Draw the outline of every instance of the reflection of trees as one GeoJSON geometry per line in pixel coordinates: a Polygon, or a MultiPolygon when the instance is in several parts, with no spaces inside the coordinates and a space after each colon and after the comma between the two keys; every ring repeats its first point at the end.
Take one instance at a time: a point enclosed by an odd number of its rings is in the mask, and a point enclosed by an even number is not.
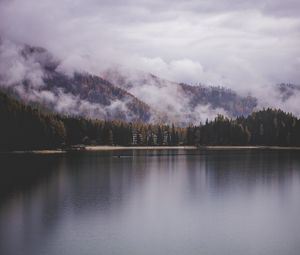
{"type": "Polygon", "coordinates": [[[47,222],[51,213],[57,213],[58,209],[58,205],[53,198],[57,195],[56,190],[52,188],[51,180],[55,179],[59,172],[63,159],[60,155],[4,155],[3,153],[1,160],[2,169],[1,176],[0,225],[0,247],[4,247],[0,251],[4,254],[30,254],[29,246],[37,240],[40,235],[50,232],[53,225],[47,222]]]}
{"type": "Polygon", "coordinates": [[[240,191],[245,190],[250,191],[256,189],[258,185],[264,185],[265,188],[271,188],[275,186],[281,188],[286,187],[285,183],[292,180],[291,175],[295,174],[299,175],[299,166],[300,162],[298,152],[284,151],[248,151],[208,151],[203,158],[205,166],[205,170],[209,187],[216,194],[234,190],[235,189],[240,191]]]}
{"type": "Polygon", "coordinates": [[[38,247],[43,244],[37,241],[48,236],[50,240],[55,233],[55,229],[63,218],[69,215],[96,213],[108,214],[113,209],[117,211],[122,209],[122,203],[126,201],[135,183],[141,183],[144,175],[143,166],[143,161],[132,159],[129,151],[126,157],[113,157],[108,153],[80,153],[56,156],[38,156],[24,155],[16,160],[16,156],[7,157],[5,162],[6,170],[5,176],[6,180],[1,187],[5,192],[2,197],[0,211],[0,244],[5,254],[32,254],[31,247],[38,247]]]}
{"type": "Polygon", "coordinates": [[[0,157],[1,164],[0,179],[0,203],[4,202],[10,194],[18,192],[22,193],[28,193],[42,181],[46,180],[57,171],[62,160],[61,156],[55,155],[36,155],[22,154],[18,155],[14,154],[1,154],[0,157]]]}
{"type": "Polygon", "coordinates": [[[162,210],[172,213],[172,209],[179,210],[183,206],[182,202],[197,205],[196,199],[204,198],[209,200],[213,196],[224,198],[229,194],[241,192],[251,192],[260,187],[270,189],[275,188],[283,193],[293,179],[299,178],[299,152],[283,151],[196,151],[191,152],[181,151],[134,151],[130,150],[117,152],[82,152],[71,154],[51,156],[33,155],[21,155],[7,156],[2,160],[1,185],[0,230],[0,246],[6,254],[37,254],[30,250],[31,245],[41,249],[44,243],[37,240],[51,239],[55,235],[59,225],[67,217],[88,218],[90,214],[106,219],[113,214],[120,214],[127,210],[129,203],[135,203],[136,209],[143,213],[148,210],[156,212],[156,199],[160,199],[162,210]],[[10,252],[4,247],[11,247],[16,250],[10,252]],[[149,199],[154,202],[148,208],[149,199]],[[140,204],[145,208],[137,208],[140,204]],[[191,155],[182,155],[186,153],[191,155]]]}

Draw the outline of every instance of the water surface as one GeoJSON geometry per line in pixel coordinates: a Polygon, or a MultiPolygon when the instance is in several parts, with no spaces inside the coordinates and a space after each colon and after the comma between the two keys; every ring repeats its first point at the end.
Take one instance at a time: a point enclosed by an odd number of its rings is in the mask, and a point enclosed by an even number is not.
{"type": "Polygon", "coordinates": [[[56,155],[0,155],[1,170],[0,175],[0,254],[11,255],[25,254],[36,255],[70,254],[74,255],[91,254],[154,255],[198,254],[300,255],[300,151],[274,151],[246,150],[242,151],[152,150],[147,151],[129,150],[113,152],[85,152],[56,155]]]}

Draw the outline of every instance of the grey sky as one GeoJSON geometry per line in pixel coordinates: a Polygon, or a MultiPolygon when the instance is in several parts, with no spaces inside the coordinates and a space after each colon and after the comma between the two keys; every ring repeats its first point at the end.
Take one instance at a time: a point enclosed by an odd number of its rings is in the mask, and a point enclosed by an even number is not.
{"type": "Polygon", "coordinates": [[[150,72],[168,79],[183,82],[200,82],[237,88],[245,91],[267,85],[283,82],[300,83],[300,0],[254,0],[250,1],[234,0],[197,0],[185,1],[175,0],[171,1],[119,0],[114,1],[80,0],[0,0],[0,31],[2,36],[14,41],[44,46],[64,60],[61,68],[66,70],[81,69],[97,73],[112,65],[122,65],[150,72]]]}

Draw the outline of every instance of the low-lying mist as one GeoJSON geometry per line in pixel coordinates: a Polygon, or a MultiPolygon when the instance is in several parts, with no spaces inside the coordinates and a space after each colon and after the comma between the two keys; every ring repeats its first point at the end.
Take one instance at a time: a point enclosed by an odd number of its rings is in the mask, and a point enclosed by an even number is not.
{"type": "Polygon", "coordinates": [[[300,86],[283,84],[279,85],[253,86],[241,91],[236,91],[218,86],[207,86],[200,83],[192,85],[184,84],[164,79],[136,68],[127,67],[120,65],[112,65],[104,69],[100,67],[96,77],[94,71],[72,69],[72,65],[67,65],[65,61],[54,55],[45,49],[21,44],[2,38],[0,46],[0,84],[2,88],[13,91],[23,100],[27,102],[37,102],[57,112],[72,115],[79,115],[92,118],[112,119],[116,118],[130,121],[165,122],[181,125],[194,124],[215,118],[219,114],[231,117],[248,114],[252,111],[266,107],[279,108],[299,116],[300,112],[298,105],[300,97],[300,86]],[[103,94],[95,91],[99,85],[95,83],[92,87],[87,85],[95,80],[97,76],[102,86],[115,89],[120,88],[120,91],[103,94]],[[142,106],[146,110],[147,118],[141,119],[140,108],[132,112],[132,108],[138,108],[142,106]],[[122,97],[111,96],[110,93],[125,93],[122,97]],[[79,81],[74,77],[81,75],[79,81]],[[87,95],[83,98],[82,91],[87,95]],[[51,85],[48,84],[51,79],[51,85]]]}

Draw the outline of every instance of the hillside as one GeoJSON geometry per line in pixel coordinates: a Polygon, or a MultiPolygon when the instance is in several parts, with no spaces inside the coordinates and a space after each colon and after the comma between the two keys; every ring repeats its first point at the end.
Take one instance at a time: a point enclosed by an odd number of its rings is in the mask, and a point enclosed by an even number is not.
{"type": "Polygon", "coordinates": [[[0,117],[1,121],[0,130],[0,150],[14,150],[31,149],[54,148],[58,147],[63,143],[66,136],[66,131],[63,122],[55,115],[43,113],[39,110],[31,107],[15,100],[0,91],[0,117]]]}
{"type": "MultiPolygon", "coordinates": [[[[77,71],[69,73],[64,70],[62,63],[44,48],[21,45],[12,49],[15,55],[11,60],[3,61],[0,72],[0,86],[3,90],[8,91],[26,103],[56,112],[69,115],[110,120],[116,119],[120,120],[162,123],[174,123],[180,126],[186,126],[190,123],[198,123],[213,119],[219,114],[231,117],[246,116],[256,110],[265,107],[279,107],[287,112],[297,101],[300,94],[300,87],[292,84],[281,84],[270,87],[266,94],[271,97],[257,98],[249,95],[243,96],[233,90],[218,86],[192,85],[169,81],[145,72],[119,68],[109,69],[98,75],[93,75],[87,72],[77,71]]],[[[299,112],[295,107],[291,110],[298,116],[299,112]]]]}
{"type": "MultiPolygon", "coordinates": [[[[132,121],[140,121],[149,122],[152,113],[150,107],[131,94],[124,90],[99,77],[87,73],[83,73],[76,72],[72,75],[68,75],[59,69],[60,62],[53,57],[47,50],[37,47],[25,46],[18,49],[18,62],[11,65],[22,65],[26,72],[22,80],[10,84],[4,78],[0,79],[0,87],[10,90],[26,103],[38,103],[51,110],[61,113],[75,115],[79,115],[93,118],[112,119],[118,119],[132,121]]],[[[15,66],[11,66],[9,70],[16,68],[15,66]]]]}
{"type": "Polygon", "coordinates": [[[222,108],[232,116],[236,117],[237,116],[241,116],[250,114],[254,110],[257,105],[257,101],[256,98],[249,96],[246,97],[240,96],[235,92],[233,90],[227,89],[223,87],[207,87],[202,85],[194,86],[189,85],[181,83],[180,85],[183,91],[187,97],[189,97],[191,107],[195,108],[199,105],[203,105],[210,104],[214,108],[222,108]]]}
{"type": "Polygon", "coordinates": [[[145,102],[152,107],[159,107],[159,111],[162,112],[172,111],[173,116],[168,115],[176,121],[183,122],[194,122],[195,119],[202,119],[203,121],[201,114],[206,115],[211,118],[211,115],[217,115],[217,113],[222,113],[234,117],[243,115],[247,115],[253,111],[257,105],[257,101],[256,98],[249,96],[244,97],[239,95],[234,91],[223,87],[198,85],[193,86],[188,84],[172,82],[160,78],[154,75],[141,72],[127,73],[122,70],[107,70],[103,75],[106,79],[125,89],[145,102]],[[210,113],[209,114],[205,114],[204,110],[210,113]],[[158,102],[162,102],[157,105],[158,102]]]}

